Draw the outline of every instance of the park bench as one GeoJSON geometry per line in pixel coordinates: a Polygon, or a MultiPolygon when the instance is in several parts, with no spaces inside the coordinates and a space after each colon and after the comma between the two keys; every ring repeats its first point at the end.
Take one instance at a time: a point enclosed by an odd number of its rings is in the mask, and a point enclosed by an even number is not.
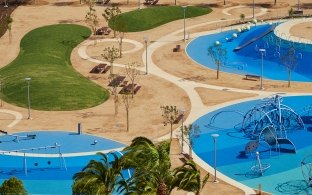
{"type": "Polygon", "coordinates": [[[254,80],[255,81],[260,80],[260,76],[256,75],[246,74],[245,77],[246,80],[254,80]]]}
{"type": "Polygon", "coordinates": [[[294,16],[302,16],[303,14],[303,10],[294,10],[293,13],[294,16]]]}

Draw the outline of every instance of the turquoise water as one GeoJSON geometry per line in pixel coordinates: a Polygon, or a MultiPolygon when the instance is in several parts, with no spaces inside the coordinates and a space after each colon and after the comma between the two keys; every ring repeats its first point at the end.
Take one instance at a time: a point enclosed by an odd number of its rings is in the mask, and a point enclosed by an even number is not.
{"type": "MultiPolygon", "coordinates": [[[[297,149],[297,153],[287,153],[283,152],[279,153],[274,150],[271,151],[271,156],[266,152],[261,153],[260,157],[263,164],[269,164],[272,166],[265,171],[263,177],[251,171],[251,168],[256,162],[255,156],[250,156],[242,155],[247,142],[252,141],[240,129],[243,116],[237,112],[245,113],[261,100],[255,100],[241,103],[222,108],[207,114],[198,119],[195,124],[199,125],[201,132],[200,136],[194,140],[194,145],[193,149],[197,155],[210,165],[214,164],[214,149],[213,140],[210,134],[217,133],[221,136],[217,138],[217,169],[224,174],[240,182],[253,188],[257,188],[261,182],[263,190],[276,194],[312,194],[312,188],[307,186],[302,175],[301,168],[301,162],[305,156],[312,153],[312,132],[306,129],[311,129],[311,124],[305,124],[305,128],[297,131],[288,132],[287,136],[295,145],[297,149]],[[213,117],[218,114],[216,118],[213,117]]],[[[303,113],[303,109],[312,104],[312,96],[295,96],[293,97],[284,97],[282,103],[289,106],[299,113],[303,113]]],[[[259,147],[259,151],[263,150],[259,147]]]]}
{"type": "MultiPolygon", "coordinates": [[[[99,156],[95,155],[96,151],[111,150],[119,157],[123,154],[113,151],[114,149],[123,147],[126,145],[107,139],[87,134],[78,134],[69,132],[59,131],[37,131],[35,132],[31,132],[17,133],[21,136],[18,143],[14,136],[8,135],[0,136],[0,151],[11,151],[10,153],[0,154],[0,182],[13,176],[17,177],[22,180],[29,194],[71,194],[72,177],[76,173],[82,170],[83,167],[92,159],[100,160],[99,156]],[[16,156],[17,153],[13,150],[27,149],[25,156],[16,156]],[[31,156],[32,153],[54,155],[54,157],[47,157],[31,156]],[[43,148],[46,146],[52,146],[56,144],[60,145],[62,156],[59,156],[59,148],[43,148]],[[35,139],[22,139],[26,135],[36,135],[35,139]],[[79,152],[89,152],[89,155],[74,154],[79,152]],[[94,140],[96,140],[96,144],[94,144],[94,140]],[[25,163],[27,168],[25,170],[25,163]]],[[[124,170],[124,176],[128,178],[128,172],[124,170]]],[[[109,160],[113,160],[113,156],[108,154],[109,160]]]]}
{"type": "Polygon", "coordinates": [[[236,52],[232,51],[237,47],[260,35],[268,29],[272,27],[272,25],[266,24],[264,25],[254,26],[248,32],[239,33],[235,30],[226,31],[221,33],[201,36],[191,41],[188,45],[186,49],[187,54],[196,62],[211,69],[215,69],[217,68],[212,58],[208,56],[208,48],[216,43],[218,40],[227,51],[225,64],[221,66],[221,71],[231,73],[242,75],[248,74],[261,75],[261,68],[262,58],[259,49],[265,49],[266,53],[263,57],[263,77],[268,79],[277,80],[288,80],[288,74],[287,69],[283,64],[281,59],[287,52],[289,48],[293,46],[295,49],[295,54],[296,64],[291,73],[291,80],[296,81],[312,82],[312,67],[310,61],[312,58],[312,44],[295,43],[284,40],[282,40],[275,36],[273,32],[270,33],[247,46],[236,52]],[[232,38],[233,33],[237,33],[239,36],[231,41],[226,41],[226,38],[232,38]]]}

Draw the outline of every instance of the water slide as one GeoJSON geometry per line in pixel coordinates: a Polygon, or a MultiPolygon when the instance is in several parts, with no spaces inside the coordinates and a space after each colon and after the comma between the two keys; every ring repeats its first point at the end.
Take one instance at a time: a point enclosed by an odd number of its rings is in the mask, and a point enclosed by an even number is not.
{"type": "Polygon", "coordinates": [[[273,24],[272,26],[265,31],[260,34],[257,36],[249,40],[248,40],[242,44],[233,49],[234,52],[238,51],[243,48],[247,46],[252,43],[268,34],[273,31],[274,31],[275,27],[273,24]]]}

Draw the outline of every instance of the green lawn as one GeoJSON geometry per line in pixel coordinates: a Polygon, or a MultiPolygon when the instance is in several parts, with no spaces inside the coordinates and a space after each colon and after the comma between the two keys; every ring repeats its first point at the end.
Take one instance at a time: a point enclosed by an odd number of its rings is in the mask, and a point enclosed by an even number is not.
{"type": "MultiPolygon", "coordinates": [[[[118,23],[127,25],[127,32],[137,32],[151,29],[159,26],[166,23],[176,20],[183,19],[183,8],[180,6],[164,6],[160,7],[152,7],[144,9],[137,10],[124,13],[121,14],[115,19],[116,22],[112,22],[113,20],[109,21],[109,26],[114,29],[114,23],[118,30],[118,23]]],[[[210,13],[212,10],[209,8],[189,6],[187,7],[185,12],[186,14],[186,18],[189,18],[204,15],[210,13]]],[[[125,25],[119,25],[123,27],[125,25]]],[[[119,30],[124,31],[120,29],[119,30]]]]}
{"type": "Polygon", "coordinates": [[[1,77],[4,81],[3,99],[12,104],[23,107],[27,107],[27,85],[24,79],[26,77],[31,77],[30,86],[31,108],[39,110],[77,110],[92,107],[98,105],[108,99],[109,94],[108,91],[90,81],[74,70],[70,61],[70,55],[74,47],[87,38],[92,33],[89,29],[85,27],[77,25],[61,24],[42,27],[34,30],[25,35],[22,40],[20,46],[20,52],[17,58],[7,66],[0,70],[1,77]]]}

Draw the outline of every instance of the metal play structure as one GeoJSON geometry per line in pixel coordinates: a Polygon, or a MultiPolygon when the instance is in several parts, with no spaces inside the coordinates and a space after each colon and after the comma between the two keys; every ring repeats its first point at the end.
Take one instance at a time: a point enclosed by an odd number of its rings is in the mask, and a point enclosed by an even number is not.
{"type": "Polygon", "coordinates": [[[248,138],[254,139],[258,139],[261,132],[265,127],[269,126],[273,126],[276,130],[276,138],[287,138],[287,132],[299,130],[304,129],[304,124],[298,113],[297,114],[294,110],[287,106],[282,104],[283,98],[277,94],[270,97],[266,98],[259,104],[250,109],[244,116],[242,124],[242,130],[248,138]]]}
{"type": "Polygon", "coordinates": [[[308,186],[312,187],[312,154],[305,156],[301,163],[301,166],[302,174],[304,178],[308,185],[308,186]]]}

